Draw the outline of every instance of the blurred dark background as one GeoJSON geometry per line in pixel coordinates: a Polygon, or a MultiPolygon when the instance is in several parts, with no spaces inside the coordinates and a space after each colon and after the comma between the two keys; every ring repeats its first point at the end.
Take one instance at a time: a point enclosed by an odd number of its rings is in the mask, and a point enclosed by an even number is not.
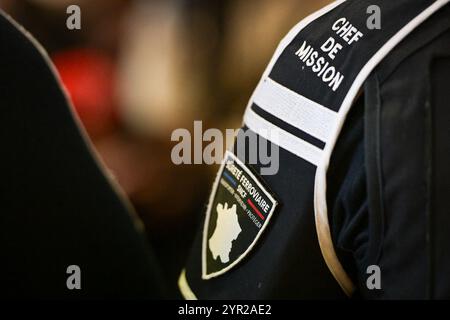
{"type": "Polygon", "coordinates": [[[146,228],[146,233],[156,252],[170,285],[171,293],[175,295],[177,279],[204,211],[209,190],[216,167],[203,165],[174,165],[170,157],[172,147],[177,143],[170,140],[172,131],[178,128],[193,130],[193,120],[203,120],[203,128],[238,128],[248,99],[279,41],[304,16],[327,4],[329,0],[117,0],[0,0],[0,7],[32,33],[45,48],[54,62],[71,97],[75,108],[94,144],[106,164],[130,198],[146,228]],[[81,30],[69,30],[66,26],[66,8],[74,3],[81,8],[81,30]]]}

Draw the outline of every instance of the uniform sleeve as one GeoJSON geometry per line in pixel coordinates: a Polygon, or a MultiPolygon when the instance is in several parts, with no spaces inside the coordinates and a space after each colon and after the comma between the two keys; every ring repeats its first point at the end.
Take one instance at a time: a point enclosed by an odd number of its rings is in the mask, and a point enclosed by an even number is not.
{"type": "Polygon", "coordinates": [[[364,271],[367,265],[369,237],[369,224],[368,201],[366,183],[366,172],[364,160],[364,95],[362,95],[351,109],[336,145],[331,159],[327,177],[327,202],[329,206],[329,218],[335,249],[341,262],[358,289],[355,296],[360,296],[364,271]]]}
{"type": "Polygon", "coordinates": [[[424,25],[423,31],[408,39],[369,77],[364,87],[364,99],[360,98],[347,119],[342,134],[337,143],[328,173],[328,201],[333,240],[340,260],[356,284],[357,290],[356,296],[371,299],[421,299],[450,297],[450,280],[448,273],[450,266],[450,235],[448,228],[450,221],[450,211],[447,198],[450,190],[450,143],[450,117],[448,84],[450,80],[450,34],[447,30],[431,37],[433,24],[424,25]],[[379,267],[381,288],[369,289],[366,282],[371,274],[365,271],[372,265],[379,267]]]}

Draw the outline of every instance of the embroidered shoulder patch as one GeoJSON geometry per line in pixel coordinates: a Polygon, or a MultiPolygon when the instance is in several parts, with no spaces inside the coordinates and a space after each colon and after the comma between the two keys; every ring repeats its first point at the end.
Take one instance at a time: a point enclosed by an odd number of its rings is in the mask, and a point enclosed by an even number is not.
{"type": "Polygon", "coordinates": [[[202,256],[202,278],[206,280],[220,275],[228,271],[241,261],[252,249],[266,227],[278,203],[256,175],[231,152],[227,152],[215,180],[209,202],[207,210],[203,233],[202,256]]]}

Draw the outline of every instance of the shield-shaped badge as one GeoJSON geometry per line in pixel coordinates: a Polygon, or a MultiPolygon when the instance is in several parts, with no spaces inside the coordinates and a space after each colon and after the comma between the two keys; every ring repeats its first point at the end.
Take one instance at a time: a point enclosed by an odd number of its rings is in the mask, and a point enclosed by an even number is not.
{"type": "Polygon", "coordinates": [[[202,257],[202,278],[206,280],[223,274],[239,263],[252,249],[267,226],[272,215],[278,203],[260,179],[243,163],[232,152],[227,152],[215,180],[209,202],[203,232],[202,257]]]}

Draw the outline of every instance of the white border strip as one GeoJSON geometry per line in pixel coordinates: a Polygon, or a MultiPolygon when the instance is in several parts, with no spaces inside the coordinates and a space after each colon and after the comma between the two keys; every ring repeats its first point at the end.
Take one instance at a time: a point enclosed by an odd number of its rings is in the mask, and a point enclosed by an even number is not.
{"type": "Polygon", "coordinates": [[[246,110],[244,117],[244,121],[248,128],[264,138],[309,162],[317,167],[321,162],[321,158],[323,155],[323,151],[319,148],[274,125],[257,114],[250,108],[246,110]]]}
{"type": "MultiPolygon", "coordinates": [[[[279,57],[285,49],[297,35],[301,30],[313,21],[332,10],[347,0],[337,0],[324,7],[308,16],[302,20],[290,30],[286,36],[281,40],[263,74],[258,84],[257,89],[265,79],[267,79],[272,69],[279,57]]],[[[312,149],[316,147],[279,128],[280,137],[285,136],[282,147],[290,146],[289,151],[297,155],[302,154],[309,157],[309,160],[302,158],[316,165],[318,162],[318,158],[317,150],[312,149]],[[304,145],[304,147],[295,147],[295,145],[304,145]],[[305,153],[301,150],[306,150],[311,149],[305,153]],[[296,139],[291,139],[293,137],[296,139]]],[[[251,96],[247,105],[243,123],[247,125],[252,131],[258,130],[258,127],[268,125],[273,125],[264,119],[255,114],[251,109],[257,90],[255,90],[251,96]],[[256,120],[251,124],[247,122],[254,120],[256,120]]],[[[278,143],[268,139],[270,141],[278,145],[278,143]]],[[[318,147],[317,149],[323,152],[318,147]]],[[[272,137],[276,136],[274,133],[272,137]]],[[[266,139],[271,137],[265,137],[266,139]]]]}
{"type": "Polygon", "coordinates": [[[278,203],[270,193],[266,192],[266,189],[248,168],[245,164],[240,161],[234,154],[227,150],[224,159],[216,177],[208,204],[203,232],[202,253],[202,279],[207,280],[216,277],[225,273],[231,269],[241,261],[253,248],[269,223],[274,211],[278,204],[278,203]],[[212,207],[221,176],[225,166],[229,161],[236,162],[256,183],[261,190],[265,191],[265,195],[271,200],[273,204],[270,211],[267,215],[264,223],[256,236],[248,248],[234,261],[221,270],[207,274],[207,236],[212,207]]]}
{"type": "Polygon", "coordinates": [[[197,300],[197,298],[195,294],[192,291],[187,281],[185,270],[186,269],[183,269],[178,280],[178,285],[181,292],[185,300],[197,300]]]}
{"type": "Polygon", "coordinates": [[[333,135],[325,147],[323,161],[317,168],[315,181],[314,200],[316,228],[322,253],[329,269],[344,291],[349,295],[353,292],[354,286],[337,258],[331,238],[331,234],[328,219],[328,214],[326,200],[326,174],[332,152],[342,128],[347,115],[358,92],[366,79],[372,71],[390,51],[412,31],[435,12],[450,1],[450,0],[438,0],[413,19],[401,29],[390,39],[385,44],[368,62],[361,70],[355,79],[342,104],[338,112],[339,116],[336,128],[333,135]]]}
{"type": "Polygon", "coordinates": [[[253,102],[269,113],[287,123],[319,139],[324,142],[327,142],[333,131],[336,125],[338,113],[319,104],[297,93],[269,78],[265,78],[258,86],[255,91],[253,98],[253,102]]]}

